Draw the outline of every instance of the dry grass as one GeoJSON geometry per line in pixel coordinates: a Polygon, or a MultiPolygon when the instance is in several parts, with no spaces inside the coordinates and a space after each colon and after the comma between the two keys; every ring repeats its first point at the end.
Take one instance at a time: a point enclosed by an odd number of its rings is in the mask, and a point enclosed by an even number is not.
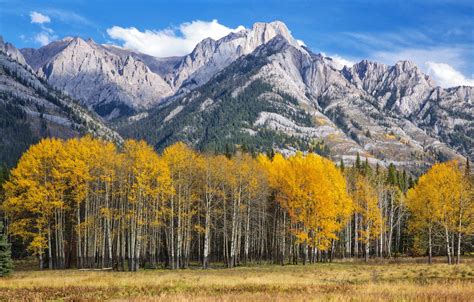
{"type": "Polygon", "coordinates": [[[126,301],[205,301],[209,300],[228,301],[328,301],[474,301],[474,263],[470,261],[456,267],[438,263],[431,266],[414,262],[403,263],[359,263],[343,262],[328,264],[289,266],[266,265],[231,269],[212,269],[208,270],[194,269],[176,271],[162,270],[145,270],[135,273],[68,270],[60,271],[36,271],[30,270],[18,271],[8,278],[0,279],[0,300],[9,301],[41,301],[45,300],[74,301],[107,300],[126,301]]]}

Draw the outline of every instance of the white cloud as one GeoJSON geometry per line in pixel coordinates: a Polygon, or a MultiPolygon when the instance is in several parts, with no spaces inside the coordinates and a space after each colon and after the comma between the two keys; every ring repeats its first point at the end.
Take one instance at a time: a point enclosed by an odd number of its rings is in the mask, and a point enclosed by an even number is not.
{"type": "Polygon", "coordinates": [[[452,87],[462,85],[470,86],[474,86],[474,79],[469,79],[449,65],[444,63],[440,63],[428,61],[425,63],[427,70],[427,74],[429,74],[440,86],[445,87],[452,87]]]}
{"type": "Polygon", "coordinates": [[[209,37],[216,40],[221,38],[232,32],[236,32],[245,29],[242,25],[234,29],[226,27],[214,19],[210,22],[198,20],[191,22],[182,23],[178,28],[174,29],[150,30],[141,31],[134,27],[124,28],[116,25],[106,31],[112,39],[123,41],[123,47],[158,57],[162,57],[184,55],[190,53],[197,44],[204,39],[209,37]]]}
{"type": "Polygon", "coordinates": [[[52,41],[51,40],[48,34],[43,32],[42,32],[40,33],[39,33],[34,37],[35,41],[42,45],[43,46],[48,44],[52,41]]]}
{"type": "Polygon", "coordinates": [[[303,40],[298,39],[296,40],[299,46],[305,46],[306,48],[306,45],[303,40]]]}
{"type": "Polygon", "coordinates": [[[30,12],[31,23],[35,23],[39,24],[48,23],[51,21],[50,17],[47,16],[35,11],[31,11],[33,12],[30,12]]]}
{"type": "Polygon", "coordinates": [[[50,28],[49,28],[44,24],[51,22],[51,20],[49,16],[40,13],[35,11],[30,12],[31,23],[38,24],[41,29],[41,32],[37,33],[33,38],[36,42],[43,46],[50,43],[53,40],[58,38],[55,34],[54,36],[54,30],[50,28]]]}
{"type": "Polygon", "coordinates": [[[333,63],[333,67],[338,68],[336,69],[342,70],[344,66],[351,67],[355,64],[355,61],[345,58],[341,57],[341,56],[336,54],[332,55],[329,55],[323,52],[321,52],[321,54],[322,56],[331,58],[334,64],[333,63]]]}
{"type": "Polygon", "coordinates": [[[344,58],[338,55],[332,55],[334,56],[329,56],[332,58],[336,68],[341,69],[345,66],[350,67],[352,67],[355,63],[355,62],[344,58]]]}
{"type": "Polygon", "coordinates": [[[370,59],[388,64],[393,64],[401,60],[408,60],[412,61],[424,72],[432,77],[438,85],[445,88],[462,85],[474,86],[474,80],[467,78],[458,70],[463,68],[466,64],[466,57],[468,57],[466,48],[458,47],[438,47],[436,48],[428,48],[424,49],[408,48],[395,51],[378,51],[371,54],[370,59]]]}
{"type": "Polygon", "coordinates": [[[46,45],[50,43],[58,38],[57,36],[49,33],[45,31],[39,33],[34,36],[34,40],[42,46],[46,45]]]}
{"type": "Polygon", "coordinates": [[[72,11],[54,8],[46,8],[41,10],[49,15],[55,18],[54,19],[64,23],[71,24],[81,25],[92,26],[96,26],[96,24],[87,18],[72,11]]]}

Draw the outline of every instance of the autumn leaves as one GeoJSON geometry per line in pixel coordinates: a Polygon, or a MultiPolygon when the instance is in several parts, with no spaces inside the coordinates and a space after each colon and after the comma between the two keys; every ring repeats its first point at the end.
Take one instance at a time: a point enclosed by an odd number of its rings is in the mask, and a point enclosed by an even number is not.
{"type": "MultiPolygon", "coordinates": [[[[262,155],[258,159],[268,173],[268,181],[275,194],[276,200],[283,209],[288,213],[290,221],[290,230],[297,239],[297,243],[302,243],[304,246],[325,251],[329,249],[333,240],[338,240],[337,235],[344,225],[352,212],[353,208],[352,199],[349,198],[346,188],[346,182],[340,170],[329,160],[314,154],[304,156],[300,152],[286,159],[278,153],[271,161],[262,155]]],[[[304,248],[304,262],[308,261],[307,248],[304,248]]]]}
{"type": "Polygon", "coordinates": [[[461,239],[467,234],[472,234],[473,210],[472,186],[454,163],[435,165],[404,198],[410,183],[405,174],[397,173],[392,166],[387,171],[380,169],[372,170],[367,163],[342,170],[329,160],[314,154],[298,154],[286,158],[279,154],[269,158],[263,154],[254,158],[246,154],[238,154],[231,158],[221,155],[200,154],[181,143],[169,146],[160,156],[145,142],[127,141],[118,148],[111,143],[85,137],[71,140],[45,139],[25,152],[4,188],[6,197],[2,207],[8,218],[10,235],[22,238],[30,252],[38,257],[41,268],[110,268],[135,271],[143,267],[187,268],[191,262],[199,262],[205,268],[215,261],[230,267],[250,262],[271,261],[275,263],[304,262],[336,256],[345,257],[365,255],[366,259],[370,256],[391,257],[393,247],[399,252],[407,250],[405,221],[409,221],[416,238],[424,239],[429,233],[430,247],[435,232],[443,231],[446,237],[446,248],[451,257],[461,252],[461,239]],[[454,249],[454,234],[458,240],[454,249]]]}
{"type": "Polygon", "coordinates": [[[429,262],[432,262],[433,247],[435,242],[435,238],[444,238],[444,246],[449,264],[456,262],[460,262],[462,240],[466,236],[471,236],[474,232],[474,188],[471,176],[467,167],[465,174],[461,171],[454,161],[436,164],[426,174],[421,176],[416,187],[408,191],[407,198],[407,204],[413,217],[410,221],[410,225],[415,236],[415,242],[422,245],[427,244],[428,248],[429,262]]]}

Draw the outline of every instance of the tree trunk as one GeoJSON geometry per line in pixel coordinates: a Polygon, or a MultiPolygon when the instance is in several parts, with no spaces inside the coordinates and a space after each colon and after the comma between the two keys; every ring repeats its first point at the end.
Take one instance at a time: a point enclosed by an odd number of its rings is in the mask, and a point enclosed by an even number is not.
{"type": "Polygon", "coordinates": [[[286,250],[286,216],[286,212],[287,211],[283,210],[283,217],[282,234],[282,250],[281,255],[282,253],[281,265],[284,265],[285,260],[286,256],[285,252],[286,250]]]}
{"type": "Polygon", "coordinates": [[[53,268],[52,249],[51,238],[51,230],[49,226],[48,227],[48,266],[49,270],[52,270],[53,268]]]}
{"type": "Polygon", "coordinates": [[[244,253],[245,253],[244,257],[244,261],[245,265],[247,264],[249,255],[249,240],[250,240],[249,236],[250,230],[250,204],[248,204],[247,207],[246,228],[245,226],[246,231],[245,236],[244,253]]]}
{"type": "Polygon", "coordinates": [[[430,225],[429,230],[429,235],[428,233],[429,237],[429,263],[431,266],[432,262],[432,228],[430,225]]]}
{"type": "Polygon", "coordinates": [[[358,231],[358,216],[356,212],[354,215],[354,257],[357,258],[358,258],[359,247],[358,242],[359,244],[358,231]]]}
{"type": "Polygon", "coordinates": [[[456,264],[460,264],[461,252],[461,239],[462,235],[459,231],[458,235],[457,246],[457,253],[456,264]]]}
{"type": "Polygon", "coordinates": [[[445,234],[446,244],[446,248],[448,264],[450,264],[452,263],[451,258],[451,251],[450,244],[449,233],[447,227],[445,227],[445,234]]]}

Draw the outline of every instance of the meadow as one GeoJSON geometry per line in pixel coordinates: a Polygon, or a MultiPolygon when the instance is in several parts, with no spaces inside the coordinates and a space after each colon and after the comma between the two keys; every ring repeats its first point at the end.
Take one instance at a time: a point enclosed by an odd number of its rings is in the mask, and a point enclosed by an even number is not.
{"type": "Polygon", "coordinates": [[[406,259],[390,261],[348,262],[321,263],[306,265],[264,265],[241,267],[226,269],[222,268],[174,270],[141,270],[136,272],[88,271],[70,269],[66,270],[35,270],[28,263],[16,262],[17,269],[11,276],[0,279],[0,301],[101,301],[105,300],[122,301],[284,301],[467,301],[473,301],[474,293],[474,259],[468,259],[459,265],[448,265],[441,262],[445,259],[438,258],[433,265],[428,265],[421,259],[406,259]]]}

